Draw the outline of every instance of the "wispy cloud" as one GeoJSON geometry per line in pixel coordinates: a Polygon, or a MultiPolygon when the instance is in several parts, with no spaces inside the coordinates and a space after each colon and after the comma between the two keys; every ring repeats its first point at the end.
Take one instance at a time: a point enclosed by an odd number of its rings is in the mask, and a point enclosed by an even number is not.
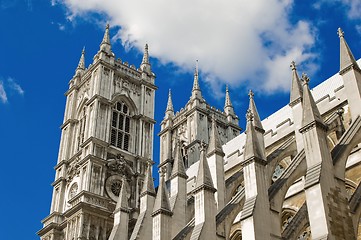
{"type": "Polygon", "coordinates": [[[22,95],[24,95],[24,91],[21,86],[17,83],[16,83],[14,79],[9,77],[7,80],[9,88],[13,90],[19,94],[22,95]]]}
{"type": "Polygon", "coordinates": [[[5,91],[3,82],[1,80],[0,83],[0,99],[2,103],[7,103],[8,101],[7,95],[5,91]]]}
{"type": "Polygon", "coordinates": [[[3,103],[8,103],[8,95],[12,96],[15,92],[15,94],[23,96],[25,92],[24,91],[23,89],[13,78],[9,77],[6,80],[0,79],[0,101],[3,103]]]}
{"type": "Polygon", "coordinates": [[[112,26],[121,26],[116,36],[125,46],[142,50],[145,43],[149,43],[151,55],[159,59],[162,64],[172,63],[183,70],[193,71],[195,59],[199,59],[200,69],[202,76],[213,76],[206,79],[210,86],[215,87],[225,83],[235,86],[247,83],[251,87],[268,92],[277,91],[288,91],[290,83],[289,76],[290,72],[289,63],[294,59],[305,71],[312,70],[307,64],[303,63],[315,61],[315,55],[311,50],[314,43],[314,31],[309,23],[305,21],[294,22],[290,20],[293,2],[289,0],[265,0],[251,1],[245,0],[211,1],[204,0],[192,1],[191,6],[189,1],[175,0],[170,4],[167,0],[140,1],[112,0],[94,0],[90,1],[70,0],[63,1],[53,0],[52,3],[65,4],[68,10],[68,19],[75,22],[78,18],[87,19],[95,13],[107,16],[112,26]],[[282,66],[282,68],[274,71],[275,66],[282,66]]]}

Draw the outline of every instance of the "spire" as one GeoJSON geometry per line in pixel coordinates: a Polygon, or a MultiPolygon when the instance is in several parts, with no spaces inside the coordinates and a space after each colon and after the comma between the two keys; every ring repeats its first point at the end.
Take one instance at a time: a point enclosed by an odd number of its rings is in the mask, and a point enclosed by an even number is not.
{"type": "Polygon", "coordinates": [[[323,121],[320,113],[317,107],[309,88],[309,82],[310,80],[308,76],[304,73],[302,74],[303,86],[303,110],[302,127],[304,127],[312,123],[316,122],[317,123],[321,123],[323,126],[323,121]]]}
{"type": "Polygon", "coordinates": [[[128,202],[126,190],[126,186],[125,179],[124,180],[123,178],[118,200],[116,206],[115,211],[119,209],[123,209],[123,210],[128,208],[128,202]]]}
{"type": "Polygon", "coordinates": [[[228,85],[226,85],[226,91],[225,100],[224,111],[227,115],[234,114],[234,109],[232,104],[231,101],[229,93],[228,85]]]}
{"type": "Polygon", "coordinates": [[[198,65],[198,60],[196,60],[196,64],[194,74],[194,81],[192,91],[199,90],[200,90],[199,84],[199,80],[198,65]]]}
{"type": "Polygon", "coordinates": [[[146,194],[154,196],[156,195],[154,185],[152,174],[152,165],[149,163],[148,163],[145,179],[143,186],[142,193],[141,191],[141,196],[146,195],[146,194]]]}
{"type": "Polygon", "coordinates": [[[264,160],[264,155],[257,138],[255,129],[256,127],[254,123],[255,120],[253,112],[249,109],[248,108],[246,115],[247,122],[246,131],[246,140],[244,152],[244,160],[247,161],[248,159],[255,158],[262,160],[264,160]]]}
{"type": "Polygon", "coordinates": [[[142,60],[142,64],[149,64],[149,55],[148,48],[148,44],[145,44],[144,51],[143,59],[142,60]]]}
{"type": "Polygon", "coordinates": [[[111,47],[109,33],[109,24],[107,24],[106,27],[102,42],[101,42],[100,46],[100,50],[107,51],[105,52],[109,52],[111,51],[111,47]]]}
{"type": "Polygon", "coordinates": [[[232,107],[233,108],[230,98],[229,93],[228,85],[226,85],[226,90],[225,103],[224,108],[228,107],[232,107]]]}
{"type": "Polygon", "coordinates": [[[184,163],[182,158],[181,147],[181,142],[178,136],[177,135],[175,150],[174,162],[172,171],[170,179],[177,176],[185,178],[189,178],[188,177],[185,170],[184,163]]]}
{"type": "Polygon", "coordinates": [[[292,70],[292,84],[290,94],[290,105],[292,105],[291,107],[302,100],[302,94],[303,96],[302,90],[302,86],[301,82],[297,73],[296,65],[294,61],[292,61],[290,66],[292,70]]]}
{"type": "Polygon", "coordinates": [[[263,128],[260,118],[258,114],[258,113],[254,100],[254,94],[251,89],[248,94],[250,99],[249,105],[249,109],[252,114],[253,117],[251,118],[253,119],[252,123],[254,126],[256,130],[260,131],[264,131],[263,128]]]}
{"type": "Polygon", "coordinates": [[[220,140],[219,138],[219,134],[217,128],[215,117],[213,117],[212,120],[212,129],[210,135],[209,143],[207,153],[207,157],[215,153],[217,153],[223,156],[224,156],[224,153],[222,149],[222,145],[220,140]]]}
{"type": "Polygon", "coordinates": [[[174,114],[174,110],[172,100],[171,89],[169,89],[168,96],[168,100],[167,104],[166,113],[170,113],[174,114]]]}
{"type": "Polygon", "coordinates": [[[83,47],[83,48],[80,59],[78,65],[76,69],[76,73],[75,74],[76,76],[82,74],[85,69],[85,47],[83,47]]]}
{"type": "Polygon", "coordinates": [[[346,41],[344,37],[344,33],[341,28],[340,29],[339,27],[337,32],[340,39],[340,73],[341,73],[347,70],[351,67],[361,71],[346,41]]]}
{"type": "Polygon", "coordinates": [[[191,97],[192,99],[197,98],[202,99],[201,90],[199,84],[199,80],[198,63],[198,59],[196,62],[196,65],[194,73],[194,79],[192,91],[192,97],[191,97]]]}
{"type": "Polygon", "coordinates": [[[164,212],[168,214],[171,214],[170,205],[166,188],[165,183],[165,176],[166,170],[165,168],[161,168],[159,171],[160,175],[160,181],[158,189],[158,193],[157,193],[155,201],[153,210],[153,214],[155,214],[159,212],[164,212]]]}
{"type": "Polygon", "coordinates": [[[145,72],[150,74],[151,72],[151,67],[149,61],[149,55],[148,48],[148,44],[145,44],[144,51],[144,53],[141,65],[140,66],[141,70],[145,72]]]}
{"type": "Polygon", "coordinates": [[[206,152],[205,154],[206,146],[206,145],[203,141],[201,144],[200,160],[199,163],[195,189],[201,189],[205,188],[210,190],[214,192],[216,191],[213,184],[212,178],[209,167],[206,157],[206,152]]]}

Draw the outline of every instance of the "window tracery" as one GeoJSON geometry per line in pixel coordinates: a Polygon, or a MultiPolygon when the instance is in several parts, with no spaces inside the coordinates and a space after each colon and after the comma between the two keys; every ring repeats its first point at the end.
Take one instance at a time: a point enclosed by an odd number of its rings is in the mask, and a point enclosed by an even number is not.
{"type": "Polygon", "coordinates": [[[117,102],[113,107],[111,125],[111,133],[110,144],[124,150],[129,151],[130,139],[130,129],[131,125],[130,112],[129,107],[123,102],[117,102]]]}

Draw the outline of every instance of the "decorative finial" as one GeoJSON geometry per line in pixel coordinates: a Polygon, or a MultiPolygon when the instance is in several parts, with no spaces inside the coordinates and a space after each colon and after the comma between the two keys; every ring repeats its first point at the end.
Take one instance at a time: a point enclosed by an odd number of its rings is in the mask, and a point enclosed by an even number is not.
{"type": "Polygon", "coordinates": [[[195,73],[197,76],[198,74],[198,60],[196,60],[195,73]]]}
{"type": "Polygon", "coordinates": [[[226,86],[226,92],[229,92],[228,83],[226,86]]]}
{"type": "Polygon", "coordinates": [[[292,70],[296,70],[296,66],[295,61],[292,61],[290,65],[290,66],[292,70]]]}
{"type": "Polygon", "coordinates": [[[85,46],[83,46],[82,53],[83,54],[85,54],[85,46]]]}
{"type": "Polygon", "coordinates": [[[252,90],[249,90],[249,91],[248,95],[250,99],[253,99],[254,94],[252,90]]]}
{"type": "Polygon", "coordinates": [[[109,29],[110,26],[108,22],[106,25],[106,29],[109,29]]]}
{"type": "Polygon", "coordinates": [[[339,27],[337,33],[339,37],[340,38],[344,37],[344,33],[342,29],[339,27]]]}
{"type": "Polygon", "coordinates": [[[246,118],[247,122],[249,122],[253,121],[254,116],[251,110],[249,108],[246,113],[246,118]]]}
{"type": "Polygon", "coordinates": [[[302,73],[302,77],[301,78],[303,82],[303,83],[308,85],[308,84],[310,80],[310,79],[307,75],[306,73],[302,73]]]}

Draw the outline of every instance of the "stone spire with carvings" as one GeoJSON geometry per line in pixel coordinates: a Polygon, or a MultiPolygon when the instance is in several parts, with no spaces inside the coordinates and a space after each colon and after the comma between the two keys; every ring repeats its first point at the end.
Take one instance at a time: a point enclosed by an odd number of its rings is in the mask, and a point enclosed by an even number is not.
{"type": "Polygon", "coordinates": [[[294,61],[292,61],[290,66],[292,70],[292,82],[290,94],[290,105],[292,106],[302,101],[302,93],[303,95],[302,89],[302,85],[297,72],[296,65],[294,61]]]}

